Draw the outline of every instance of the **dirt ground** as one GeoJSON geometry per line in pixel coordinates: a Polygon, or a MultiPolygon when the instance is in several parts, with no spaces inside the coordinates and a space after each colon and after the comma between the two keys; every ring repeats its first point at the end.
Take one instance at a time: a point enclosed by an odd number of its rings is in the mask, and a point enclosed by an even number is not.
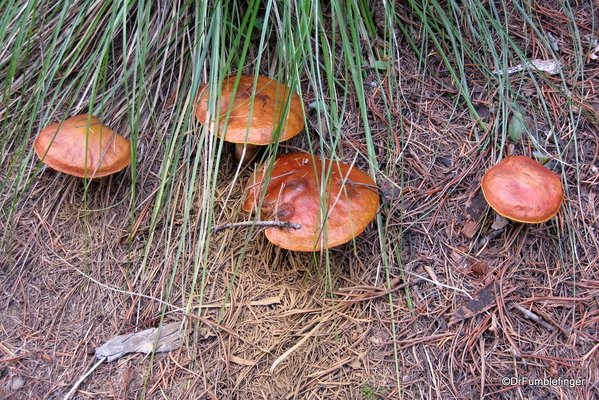
{"type": "MultiPolygon", "coordinates": [[[[166,137],[175,123],[170,105],[176,89],[163,81],[159,112],[142,120],[135,185],[130,167],[115,175],[88,182],[47,169],[19,192],[4,190],[0,196],[4,208],[15,207],[10,219],[0,218],[0,227],[4,232],[0,268],[0,397],[7,399],[60,399],[97,362],[93,350],[115,336],[157,326],[161,322],[180,321],[184,340],[179,350],[151,355],[132,353],[97,367],[79,386],[73,399],[475,399],[599,399],[599,173],[599,60],[584,58],[584,83],[576,75],[575,45],[565,27],[558,3],[530,5],[559,42],[563,78],[534,73],[515,73],[512,78],[535,131],[516,142],[499,135],[509,116],[495,110],[501,90],[472,63],[464,63],[471,97],[486,128],[472,117],[440,55],[431,49],[425,68],[403,39],[397,71],[373,71],[364,83],[369,126],[378,163],[376,168],[381,200],[379,215],[355,241],[320,253],[289,252],[267,242],[261,229],[233,228],[212,233],[206,230],[205,209],[210,203],[214,225],[250,219],[240,208],[245,184],[255,166],[247,166],[235,181],[235,163],[226,144],[219,166],[203,164],[211,155],[198,156],[198,149],[208,148],[213,139],[192,134],[180,136],[180,152],[173,154],[166,137]],[[555,158],[546,165],[562,178],[566,199],[556,217],[542,224],[500,223],[478,189],[484,172],[507,154],[533,155],[539,145],[555,158]],[[160,170],[170,156],[173,178],[165,185],[160,170]],[[401,94],[387,92],[386,78],[398,79],[401,94]],[[204,171],[217,170],[209,181],[204,171]]],[[[369,171],[364,124],[356,97],[346,102],[341,139],[337,150],[323,145],[317,136],[329,134],[309,108],[306,131],[281,146],[280,151],[309,150],[327,157],[334,153],[369,171]]],[[[571,2],[580,36],[596,34],[587,2],[571,2]]],[[[413,28],[420,23],[405,4],[397,4],[398,19],[413,28]]],[[[104,120],[127,137],[129,127],[116,112],[104,120]]],[[[337,77],[356,93],[349,71],[339,66],[337,77]]],[[[300,82],[306,104],[314,97],[307,79],[300,82]]],[[[529,45],[531,59],[546,58],[542,46],[529,45]]],[[[516,37],[522,21],[506,17],[516,37]]],[[[3,182],[15,180],[2,168],[3,182]]],[[[26,160],[33,171],[37,161],[32,157],[26,160]]]]}

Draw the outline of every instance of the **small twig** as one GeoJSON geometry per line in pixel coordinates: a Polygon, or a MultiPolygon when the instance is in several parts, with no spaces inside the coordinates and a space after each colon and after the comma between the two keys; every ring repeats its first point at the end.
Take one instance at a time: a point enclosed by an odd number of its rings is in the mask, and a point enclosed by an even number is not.
{"type": "Polygon", "coordinates": [[[301,229],[302,225],[293,223],[286,221],[244,221],[246,222],[241,222],[225,224],[214,226],[211,229],[212,232],[216,232],[225,229],[240,227],[258,226],[275,227],[285,228],[292,229],[301,229]]]}
{"type": "Polygon", "coordinates": [[[95,123],[87,124],[74,127],[77,129],[82,128],[83,128],[95,125],[100,125],[101,123],[102,122],[97,122],[95,123]]]}
{"type": "MultiPolygon", "coordinates": [[[[158,302],[166,306],[173,308],[175,312],[185,311],[185,309],[176,306],[167,302],[161,300],[157,298],[139,293],[127,291],[115,288],[104,284],[96,280],[90,276],[86,274],[71,264],[67,264],[71,267],[85,278],[102,287],[115,292],[124,294],[129,295],[137,296],[158,302]]],[[[67,261],[61,258],[65,262],[67,261]]]]}
{"type": "Polygon", "coordinates": [[[321,326],[325,320],[321,320],[317,325],[293,346],[276,359],[271,366],[270,371],[271,375],[275,371],[276,367],[288,357],[292,353],[296,350],[316,332],[321,326]]]}
{"type": "Polygon", "coordinates": [[[555,331],[556,327],[543,320],[541,317],[524,307],[519,304],[515,303],[517,304],[513,304],[513,307],[519,311],[528,319],[530,319],[536,322],[544,327],[550,331],[555,331]]]}
{"type": "Polygon", "coordinates": [[[76,381],[71,389],[65,396],[62,400],[69,400],[71,397],[77,390],[80,385],[97,367],[105,361],[106,361],[106,357],[100,359],[97,363],[82,376],[76,381]]]}
{"type": "Polygon", "coordinates": [[[466,291],[462,289],[448,285],[427,278],[418,274],[409,271],[405,271],[405,272],[422,280],[425,281],[429,282],[441,287],[460,292],[467,296],[471,301],[473,299],[471,295],[466,291]]]}
{"type": "Polygon", "coordinates": [[[383,194],[382,190],[377,186],[358,182],[354,182],[348,179],[344,182],[342,178],[336,182],[336,183],[340,185],[347,184],[353,186],[359,186],[364,187],[380,195],[383,194]]]}

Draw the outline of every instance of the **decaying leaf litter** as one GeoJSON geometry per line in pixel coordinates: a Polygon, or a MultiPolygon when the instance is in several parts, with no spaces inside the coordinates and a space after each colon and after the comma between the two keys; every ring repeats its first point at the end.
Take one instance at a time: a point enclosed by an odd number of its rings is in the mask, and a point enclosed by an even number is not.
{"type": "MultiPolygon", "coordinates": [[[[478,398],[592,398],[597,396],[598,307],[597,178],[599,170],[597,103],[594,93],[598,65],[594,55],[593,9],[588,3],[564,4],[495,3],[463,8],[436,2],[426,8],[408,1],[394,5],[331,2],[309,38],[318,51],[307,52],[295,86],[308,107],[306,131],[278,148],[268,148],[265,155],[300,150],[353,162],[365,171],[373,171],[383,195],[378,219],[355,241],[319,254],[288,252],[268,243],[260,229],[233,228],[211,233],[211,227],[252,218],[240,210],[243,187],[254,166],[245,167],[234,182],[236,165],[227,148],[200,128],[190,104],[199,85],[210,78],[214,59],[202,59],[201,51],[214,43],[198,43],[204,9],[177,5],[149,8],[141,2],[125,12],[110,11],[98,4],[72,3],[64,21],[77,35],[52,42],[60,14],[37,20],[28,55],[15,58],[19,16],[37,15],[29,8],[4,14],[9,27],[1,57],[3,82],[2,200],[2,303],[0,389],[6,398],[62,398],[96,360],[94,350],[113,337],[179,321],[186,333],[180,350],[147,356],[132,353],[98,367],[79,387],[73,398],[478,398]],[[134,143],[134,165],[116,176],[86,182],[41,167],[29,149],[41,127],[90,108],[101,111],[102,120],[134,143]],[[558,215],[544,224],[494,224],[496,216],[485,207],[478,188],[483,172],[509,153],[536,156],[540,152],[555,159],[546,164],[563,178],[567,199],[558,215]],[[97,45],[76,16],[83,10],[114,39],[108,57],[97,60],[97,45]],[[75,36],[80,40],[66,49],[73,56],[45,84],[40,83],[52,64],[46,52],[50,43],[72,43],[75,36]],[[529,68],[501,76],[493,71],[557,57],[561,74],[551,75],[529,68]],[[508,122],[514,114],[523,115],[529,128],[517,141],[509,137],[508,122]],[[486,10],[509,34],[499,35],[481,10],[486,10]],[[542,385],[543,378],[562,378],[560,385],[542,385]],[[546,31],[556,38],[560,50],[551,48],[546,31]],[[537,386],[517,378],[541,379],[537,386]]],[[[281,79],[294,74],[276,72],[291,55],[279,47],[290,42],[283,29],[266,30],[266,51],[260,51],[258,30],[242,68],[247,73],[258,72],[281,79]]],[[[306,16],[290,5],[272,5],[275,9],[255,8],[273,27],[306,16]]],[[[253,2],[209,10],[214,19],[237,6],[240,27],[253,2]]],[[[228,47],[236,44],[233,33],[224,30],[228,47]]]]}

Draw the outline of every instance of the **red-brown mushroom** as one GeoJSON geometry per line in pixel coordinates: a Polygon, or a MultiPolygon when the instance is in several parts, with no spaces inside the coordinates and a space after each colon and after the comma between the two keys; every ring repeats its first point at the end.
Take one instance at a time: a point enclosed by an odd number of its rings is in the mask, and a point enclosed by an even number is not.
{"type": "Polygon", "coordinates": [[[79,177],[95,178],[113,174],[125,168],[131,161],[131,153],[130,142],[107,127],[101,124],[99,119],[91,115],[81,114],[67,119],[63,122],[50,125],[43,129],[34,142],[34,150],[43,162],[55,170],[79,177]]]}
{"type": "Polygon", "coordinates": [[[236,76],[231,76],[224,79],[220,92],[220,100],[216,105],[216,111],[219,127],[215,126],[216,117],[210,115],[209,84],[205,84],[199,89],[196,116],[201,124],[209,124],[210,131],[225,140],[236,144],[235,149],[236,158],[240,161],[246,144],[246,155],[242,161],[247,161],[252,158],[260,145],[266,145],[272,143],[276,140],[275,133],[280,129],[279,141],[285,141],[298,134],[304,127],[303,105],[298,95],[292,92],[290,88],[270,78],[259,76],[254,86],[255,75],[241,75],[237,88],[235,86],[236,76]],[[289,110],[283,122],[284,113],[289,105],[289,110]]]}
{"type": "Polygon", "coordinates": [[[563,200],[563,188],[560,178],[550,170],[529,157],[523,156],[512,156],[505,159],[488,170],[482,180],[481,187],[485,198],[491,207],[502,216],[515,221],[527,223],[543,223],[557,214],[563,200]]]}
{"type": "Polygon", "coordinates": [[[259,207],[263,195],[260,212],[262,219],[288,222],[300,225],[299,229],[280,227],[270,227],[264,232],[270,241],[283,248],[298,251],[317,251],[345,243],[361,233],[373,219],[378,211],[379,197],[375,182],[365,173],[344,163],[328,160],[322,160],[318,157],[305,154],[292,153],[276,157],[269,180],[266,184],[267,170],[264,168],[255,172],[248,184],[245,203],[242,208],[246,211],[253,211],[259,207]]]}

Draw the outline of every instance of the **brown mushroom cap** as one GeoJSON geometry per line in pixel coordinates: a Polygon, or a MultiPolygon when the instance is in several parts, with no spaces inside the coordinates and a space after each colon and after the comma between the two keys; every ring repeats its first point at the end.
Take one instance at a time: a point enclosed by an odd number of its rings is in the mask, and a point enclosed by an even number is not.
{"type": "MultiPolygon", "coordinates": [[[[361,233],[372,220],[378,211],[379,199],[375,182],[365,173],[344,163],[327,160],[323,163],[319,157],[305,154],[293,153],[279,156],[275,161],[262,205],[261,217],[266,220],[286,221],[301,225],[300,229],[272,227],[266,229],[265,234],[270,241],[283,248],[296,251],[314,251],[336,246],[345,243],[361,233]],[[323,180],[323,168],[326,175],[330,170],[330,175],[323,180]],[[326,229],[323,229],[323,219],[326,219],[326,229]]],[[[255,172],[248,185],[245,202],[242,208],[246,211],[253,211],[258,207],[263,190],[262,182],[267,172],[263,169],[255,172]]]]}
{"type": "Polygon", "coordinates": [[[560,178],[554,173],[531,158],[524,156],[512,156],[505,159],[488,170],[483,177],[481,187],[485,198],[491,207],[502,216],[515,221],[527,223],[540,223],[548,220],[558,213],[563,199],[563,190],[560,178]]]}
{"type": "MultiPolygon", "coordinates": [[[[252,98],[255,75],[241,75],[236,92],[234,88],[236,77],[231,76],[224,79],[221,91],[220,103],[215,106],[220,114],[218,136],[229,142],[246,143],[246,132],[248,133],[247,143],[255,145],[266,145],[273,142],[273,133],[277,131],[283,113],[289,101],[291,102],[285,122],[281,130],[280,141],[288,140],[299,133],[304,128],[303,109],[302,103],[297,93],[292,93],[290,88],[270,78],[258,76],[253,103],[252,98]],[[227,122],[226,131],[223,138],[222,131],[224,123],[227,122]],[[225,118],[230,107],[230,118],[225,118]],[[248,120],[251,114],[251,119],[248,130],[248,120]]],[[[209,84],[204,84],[199,91],[199,100],[195,115],[202,124],[212,122],[216,119],[209,116],[209,84]]],[[[215,133],[212,126],[211,130],[215,133]]]]}
{"type": "Polygon", "coordinates": [[[36,153],[45,164],[58,171],[79,177],[96,178],[116,173],[126,167],[131,161],[131,153],[130,142],[107,127],[101,124],[98,118],[87,114],[83,114],[66,119],[64,122],[50,125],[43,129],[34,142],[34,149],[36,153]]]}

